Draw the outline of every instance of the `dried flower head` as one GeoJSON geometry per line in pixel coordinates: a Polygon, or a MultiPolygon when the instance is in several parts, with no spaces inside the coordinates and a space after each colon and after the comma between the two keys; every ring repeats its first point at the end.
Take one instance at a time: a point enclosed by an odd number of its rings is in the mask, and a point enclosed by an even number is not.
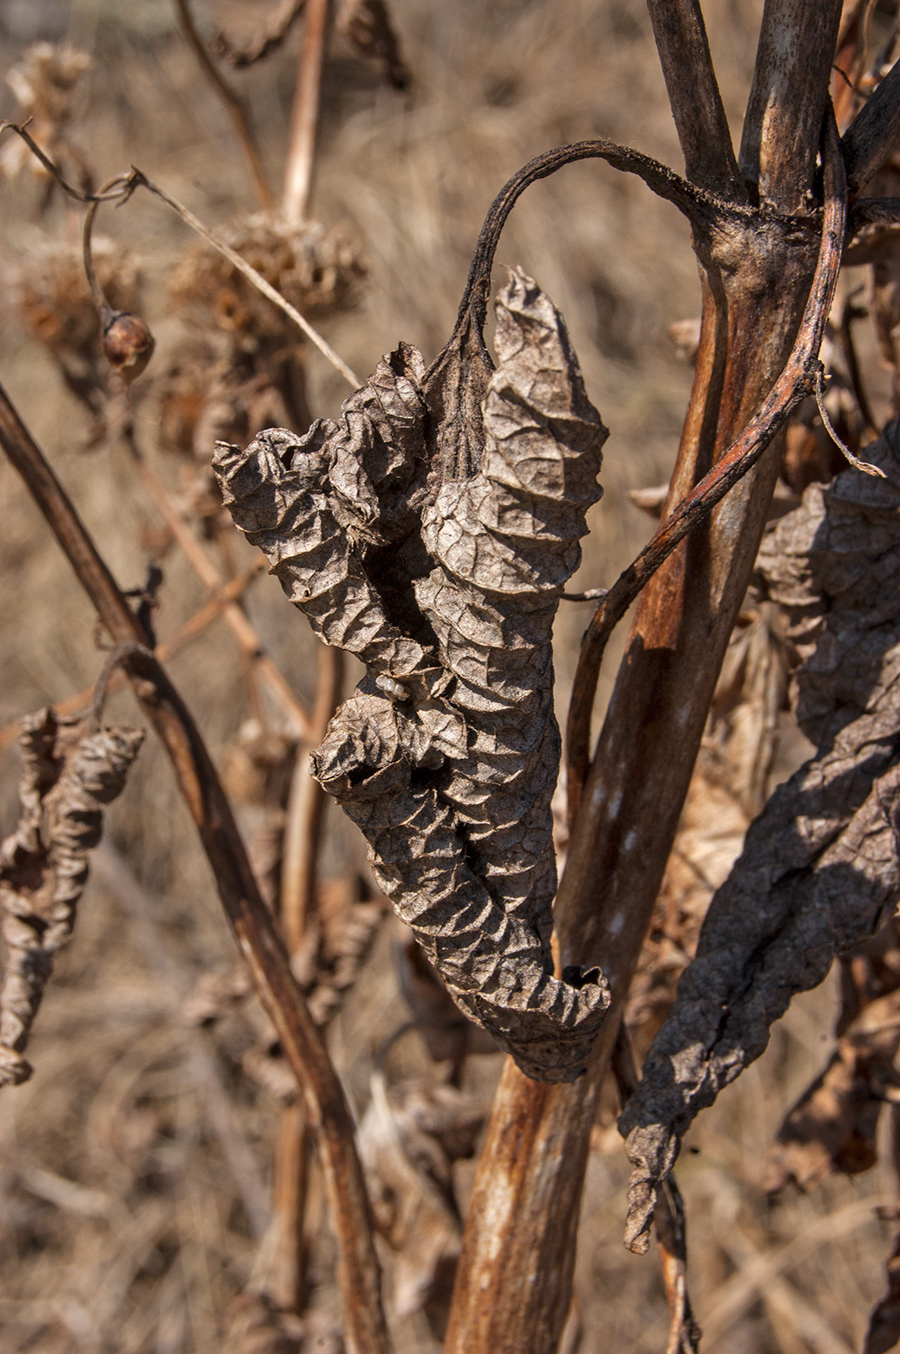
{"type": "MultiPolygon", "coordinates": [[[[39,42],[29,48],[21,61],[7,73],[6,79],[20,107],[20,118],[31,119],[31,133],[52,160],[59,157],[65,129],[74,114],[74,98],[78,82],[93,63],[88,53],[46,42],[39,42]]],[[[21,139],[11,139],[0,150],[0,174],[14,179],[27,165],[36,176],[46,177],[47,172],[21,139]]]]}
{"type": "MultiPolygon", "coordinates": [[[[55,241],[40,245],[19,271],[16,288],[17,307],[25,326],[33,336],[57,354],[64,352],[86,356],[96,354],[99,322],[86,278],[81,247],[55,241]]],[[[134,255],[121,249],[109,238],[98,235],[92,242],[93,260],[98,279],[110,304],[116,311],[127,312],[138,306],[141,278],[139,266],[134,255]]]]}
{"type": "MultiPolygon", "coordinates": [[[[290,224],[271,215],[261,213],[242,219],[221,231],[222,238],[270,282],[288,300],[308,318],[338,311],[353,303],[357,285],[367,271],[354,246],[339,229],[326,229],[317,223],[290,224]]],[[[254,349],[263,344],[296,343],[296,327],[248,282],[229,261],[203,243],[190,250],[172,276],[171,293],[175,307],[201,326],[212,324],[230,337],[238,347],[254,349]]]]}

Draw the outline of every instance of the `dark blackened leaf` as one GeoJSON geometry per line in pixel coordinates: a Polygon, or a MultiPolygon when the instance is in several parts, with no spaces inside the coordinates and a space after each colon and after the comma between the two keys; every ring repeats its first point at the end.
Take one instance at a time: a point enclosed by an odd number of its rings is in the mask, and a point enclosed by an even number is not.
{"type": "Polygon", "coordinates": [[[647,1056],[643,1080],[621,1120],[634,1166],[628,1238],[633,1248],[644,1249],[658,1183],[671,1169],[681,1136],[695,1115],[766,1048],[771,1024],[784,1012],[793,994],[822,982],[836,956],[875,932],[896,905],[900,890],[897,838],[900,790],[900,433],[895,422],[866,453],[888,476],[879,480],[851,468],[827,486],[810,485],[799,508],[781,520],[761,552],[759,566],[771,598],[786,611],[790,637],[806,657],[794,680],[794,707],[801,729],[818,748],[817,754],[775,792],[748,831],[744,851],[711,904],[699,938],[697,956],[682,978],[675,1005],[647,1056]]]}
{"type": "Polygon", "coordinates": [[[264,550],[287,592],[324,640],[353,652],[367,665],[368,677],[337,714],[315,759],[316,775],[368,837],[378,884],[391,898],[462,1009],[490,1030],[532,1077],[559,1081],[579,1074],[609,1000],[596,972],[555,977],[549,943],[556,878],[549,807],[559,764],[559,736],[552,708],[551,628],[560,593],[579,562],[586,510],[601,494],[596,482],[606,430],[587,397],[562,318],[532,280],[517,270],[497,302],[498,369],[467,351],[481,340],[464,324],[428,375],[418,352],[404,345],[380,363],[371,381],[347,401],[340,424],[318,422],[302,439],[278,429],[262,433],[246,452],[220,446],[214,464],[235,523],[264,550]]]}

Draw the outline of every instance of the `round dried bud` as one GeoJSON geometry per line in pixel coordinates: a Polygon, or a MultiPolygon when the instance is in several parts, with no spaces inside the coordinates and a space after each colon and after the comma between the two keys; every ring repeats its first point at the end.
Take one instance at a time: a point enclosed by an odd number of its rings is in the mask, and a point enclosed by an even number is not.
{"type": "Polygon", "coordinates": [[[104,355],[115,372],[128,384],[141,375],[147,366],[154,350],[155,340],[146,324],[136,315],[125,312],[118,312],[111,315],[102,332],[102,347],[104,355]]]}

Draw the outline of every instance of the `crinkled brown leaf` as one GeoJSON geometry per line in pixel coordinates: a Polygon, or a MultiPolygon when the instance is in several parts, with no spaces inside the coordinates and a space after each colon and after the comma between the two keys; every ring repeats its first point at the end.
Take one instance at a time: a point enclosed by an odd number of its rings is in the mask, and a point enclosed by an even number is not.
{"type": "Polygon", "coordinates": [[[362,53],[377,63],[385,79],[397,90],[406,90],[410,80],[409,73],[400,55],[399,43],[391,21],[385,0],[343,0],[336,22],[339,30],[353,42],[362,53]]]}
{"type": "Polygon", "coordinates": [[[817,755],[776,791],[748,831],[743,854],[713,900],[700,935],[696,959],[683,976],[675,1005],[646,1059],[643,1080],[621,1120],[633,1166],[628,1240],[637,1249],[644,1248],[657,1185],[672,1167],[680,1137],[697,1112],[766,1047],[771,1024],[783,1013],[794,993],[814,986],[825,977],[835,956],[875,932],[900,896],[897,832],[900,791],[897,712],[900,671],[900,458],[896,423],[865,453],[886,472],[883,480],[848,469],[829,486],[811,485],[797,510],[780,521],[760,555],[760,568],[772,598],[786,610],[792,638],[807,656],[795,679],[795,710],[801,729],[818,747],[817,755]]]}
{"type": "Polygon", "coordinates": [[[549,944],[556,878],[549,803],[558,771],[559,736],[552,708],[551,628],[560,592],[578,565],[586,510],[601,494],[596,482],[606,430],[587,397],[561,316],[531,279],[516,270],[497,302],[499,368],[492,374],[473,330],[461,329],[427,375],[420,355],[406,344],[381,362],[370,382],[346,402],[341,423],[317,422],[302,439],[282,430],[266,430],[246,451],[220,446],[214,463],[236,525],[264,550],[286,591],[325,641],[353,652],[367,665],[368,677],[338,712],[315,759],[316,775],[368,836],[377,880],[414,932],[460,1006],[491,1031],[532,1077],[559,1081],[578,1076],[609,1001],[597,971],[554,976],[549,944]]]}
{"type": "Polygon", "coordinates": [[[7,961],[0,996],[0,1085],[24,1082],[33,1069],[23,1056],[30,1030],[52,970],[54,956],[70,937],[77,905],[87,879],[89,853],[101,839],[103,808],[117,798],[143,739],[142,731],[114,728],[90,730],[82,725],[64,730],[48,707],[21,721],[22,768],[19,791],[21,812],[18,828],[0,845],[0,904],[7,961]]]}

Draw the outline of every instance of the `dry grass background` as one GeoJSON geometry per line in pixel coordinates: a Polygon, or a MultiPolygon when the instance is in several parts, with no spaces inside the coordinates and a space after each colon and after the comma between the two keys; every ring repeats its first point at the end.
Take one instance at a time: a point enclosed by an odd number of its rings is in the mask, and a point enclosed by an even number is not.
{"type": "MultiPolygon", "coordinates": [[[[0,1349],[48,1354],[172,1354],[221,1350],[228,1306],[251,1280],[266,1220],[279,1101],[244,1075],[240,1059],[257,1037],[261,1020],[248,999],[209,1032],[186,1022],[183,1003],[203,974],[228,971],[235,953],[209,874],[161,753],[148,739],[124,796],[109,815],[108,838],[81,906],[75,938],[56,972],[30,1044],[35,1077],[0,1097],[0,1349]]],[[[343,39],[334,40],[326,69],[322,134],[313,209],[323,223],[344,222],[371,271],[354,310],[322,322],[330,343],[362,374],[402,337],[432,356],[449,334],[479,223],[497,188],[529,157],[563,141],[605,135],[681,165],[647,19],[641,0],[458,0],[453,5],[397,0],[392,8],[414,84],[404,95],[385,88],[343,39]]],[[[828,1052],[835,994],[829,984],[799,1000],[775,1031],[768,1053],[697,1124],[678,1172],[688,1205],[691,1291],[709,1354],[846,1354],[859,1347],[870,1307],[881,1292],[890,1228],[873,1210],[893,1199],[894,1183],[882,1168],[768,1202],[761,1189],[763,1155],[781,1118],[828,1052]]],[[[674,210],[606,167],[588,162],[530,189],[506,231],[498,256],[531,272],[566,314],[592,397],[613,432],[578,587],[607,584],[649,535],[649,524],[625,492],[666,480],[691,376],[666,337],[667,326],[696,312],[697,284],[686,228],[674,210]]],[[[73,136],[100,179],[135,162],[214,226],[254,204],[225,115],[200,78],[166,0],[5,1],[0,7],[5,64],[13,65],[30,40],[67,38],[94,54],[73,136]]],[[[81,450],[88,422],[42,347],[25,333],[10,302],[17,270],[49,240],[77,237],[77,220],[57,197],[41,211],[44,185],[26,175],[0,186],[4,241],[0,360],[5,385],[52,460],[123,586],[140,586],[147,572],[147,536],[160,522],[119,443],[81,450]]],[[[90,609],[9,467],[0,462],[0,724],[91,685],[100,664],[90,609]]],[[[662,1351],[669,1322],[657,1261],[630,1256],[621,1245],[626,1165],[613,1132],[598,1132],[585,1193],[575,1302],[565,1341],[568,1351],[662,1351]]],[[[380,1050],[409,1014],[396,985],[393,926],[387,922],[330,1039],[360,1117],[380,1050]]],[[[171,668],[218,759],[224,759],[248,713],[239,652],[220,621],[172,659],[171,668]]],[[[191,239],[181,225],[146,197],[102,216],[100,228],[137,254],[145,274],[143,312],[160,341],[154,364],[162,366],[182,334],[168,301],[167,280],[191,239]]],[[[273,580],[262,577],[249,592],[248,614],[300,696],[311,701],[315,682],[313,644],[273,580]]],[[[233,80],[248,97],[273,184],[283,163],[298,36],[280,54],[233,80]]],[[[712,0],[705,8],[728,113],[739,120],[752,66],[757,0],[712,0]]],[[[165,639],[207,596],[176,551],[166,555],[157,632],[165,639]]],[[[306,1347],[336,1350],[332,1246],[323,1223],[312,1258],[313,1301],[324,1321],[306,1347]]],[[[196,0],[200,26],[248,33],[269,9],[268,1],[196,0]]],[[[322,873],[332,876],[363,856],[353,830],[329,810],[322,873]]],[[[310,403],[316,415],[335,415],[346,388],[316,353],[309,358],[310,403]]],[[[138,436],[165,481],[176,486],[179,464],[155,450],[159,415],[152,398],[136,403],[138,436]]],[[[415,1035],[400,1040],[385,1062],[389,1081],[434,1074],[415,1035]]],[[[559,622],[558,682],[563,695],[586,609],[573,603],[559,622]]],[[[394,1322],[400,1351],[438,1349],[421,1313],[394,1322]]],[[[499,1056],[470,1057],[464,1087],[488,1103],[499,1056]]],[[[0,753],[2,830],[15,821],[16,751],[0,753]]],[[[136,718],[124,694],[113,701],[115,715],[136,718]]],[[[463,1198],[472,1166],[456,1168],[463,1198]]],[[[252,556],[236,542],[240,566],[252,556]]]]}

